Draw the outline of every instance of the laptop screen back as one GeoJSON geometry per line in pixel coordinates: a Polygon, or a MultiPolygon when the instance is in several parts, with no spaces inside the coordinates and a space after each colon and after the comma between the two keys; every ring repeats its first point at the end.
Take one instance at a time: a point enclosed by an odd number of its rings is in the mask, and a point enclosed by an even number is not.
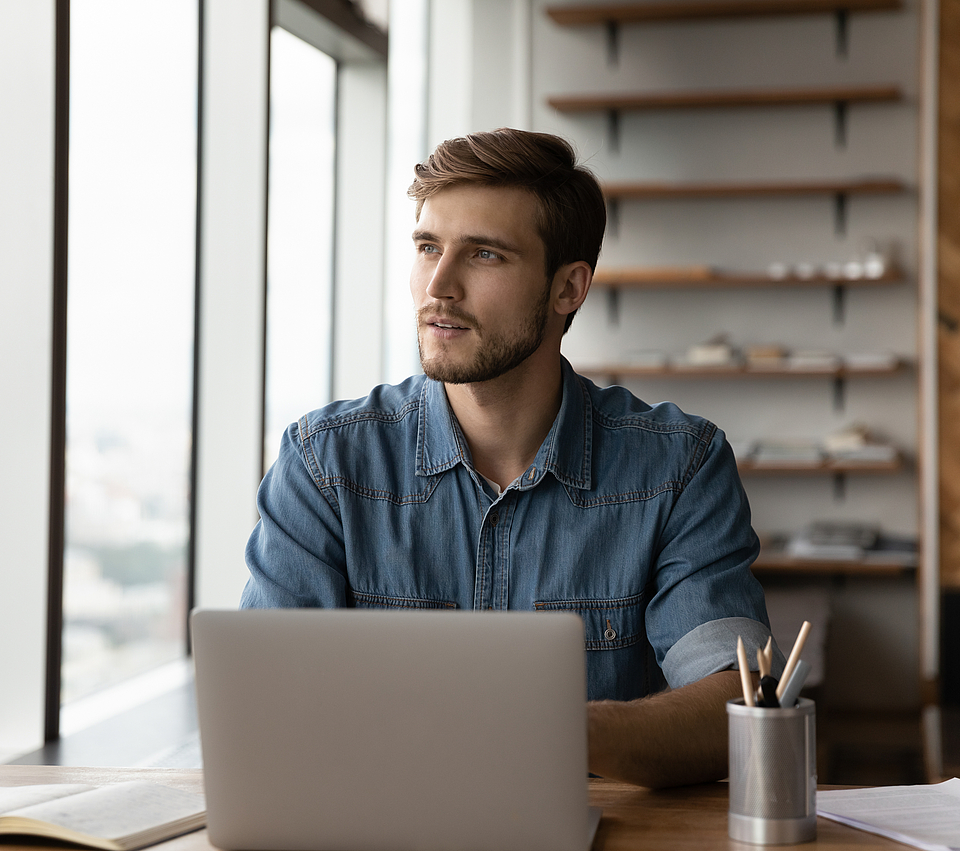
{"type": "Polygon", "coordinates": [[[475,851],[584,851],[587,845],[586,697],[583,628],[579,618],[568,613],[313,610],[197,611],[192,619],[198,707],[211,841],[221,848],[254,851],[422,851],[460,849],[475,851]]]}

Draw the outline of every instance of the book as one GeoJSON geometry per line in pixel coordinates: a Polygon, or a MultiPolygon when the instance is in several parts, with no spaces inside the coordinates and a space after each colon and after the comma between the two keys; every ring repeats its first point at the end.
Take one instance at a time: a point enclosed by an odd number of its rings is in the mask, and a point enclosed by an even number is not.
{"type": "Polygon", "coordinates": [[[24,835],[64,841],[109,851],[131,851],[203,827],[205,823],[205,801],[202,795],[143,781],[130,781],[122,783],[97,786],[78,784],[59,784],[0,787],[0,835],[24,835]]]}

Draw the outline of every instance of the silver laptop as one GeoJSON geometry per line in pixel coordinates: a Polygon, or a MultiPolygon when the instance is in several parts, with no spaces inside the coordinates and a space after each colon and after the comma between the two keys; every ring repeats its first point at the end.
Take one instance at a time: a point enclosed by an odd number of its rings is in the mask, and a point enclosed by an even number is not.
{"type": "Polygon", "coordinates": [[[210,842],[220,848],[268,851],[587,851],[600,813],[588,808],[584,628],[576,614],[548,612],[289,610],[195,611],[191,621],[210,842]]]}

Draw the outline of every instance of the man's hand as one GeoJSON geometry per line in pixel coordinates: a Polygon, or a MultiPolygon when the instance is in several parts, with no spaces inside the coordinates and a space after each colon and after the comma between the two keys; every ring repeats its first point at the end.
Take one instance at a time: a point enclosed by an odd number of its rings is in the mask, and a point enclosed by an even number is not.
{"type": "Polygon", "coordinates": [[[588,703],[589,770],[594,774],[649,787],[663,787],[714,781],[726,777],[728,772],[728,724],[725,704],[727,700],[743,696],[738,670],[720,671],[687,686],[630,702],[600,701],[588,703]]]}

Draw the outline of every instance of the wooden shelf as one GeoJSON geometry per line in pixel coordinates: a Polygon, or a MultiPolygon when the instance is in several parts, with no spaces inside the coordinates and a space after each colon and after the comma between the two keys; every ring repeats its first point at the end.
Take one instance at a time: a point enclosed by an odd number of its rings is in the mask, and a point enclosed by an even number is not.
{"type": "Polygon", "coordinates": [[[907,367],[902,360],[891,367],[877,368],[851,368],[843,365],[833,368],[750,368],[744,365],[705,367],[692,367],[671,365],[659,366],[642,366],[625,364],[587,367],[578,367],[577,372],[587,376],[601,376],[611,378],[614,382],[622,378],[661,377],[667,378],[720,379],[750,377],[824,377],[838,379],[857,376],[873,376],[886,377],[899,373],[907,367]]]}
{"type": "Polygon", "coordinates": [[[916,558],[905,555],[901,560],[885,556],[873,559],[869,556],[862,560],[817,559],[793,557],[781,551],[762,549],[758,558],[751,568],[755,573],[772,575],[793,574],[839,576],[893,577],[916,573],[916,558]]]}
{"type": "Polygon", "coordinates": [[[748,107],[842,104],[857,102],[893,102],[901,100],[902,94],[897,86],[865,86],[859,87],[722,91],[676,92],[555,96],[548,98],[549,105],[562,112],[574,112],[748,107]]]}
{"type": "Polygon", "coordinates": [[[602,185],[605,197],[610,200],[637,200],[769,196],[800,196],[823,195],[842,196],[854,194],[889,194],[903,192],[906,185],[897,179],[878,179],[847,181],[740,183],[657,183],[613,182],[602,185]]]}
{"type": "Polygon", "coordinates": [[[880,277],[865,277],[855,278],[835,277],[818,274],[808,277],[792,275],[777,277],[762,273],[713,271],[708,267],[693,266],[689,267],[663,268],[626,267],[622,268],[598,268],[593,278],[593,285],[609,289],[635,289],[644,290],[681,289],[709,289],[803,287],[821,287],[895,284],[903,281],[905,275],[899,270],[890,270],[880,277]]]}
{"type": "Polygon", "coordinates": [[[691,0],[677,0],[677,2],[647,2],[592,5],[568,5],[547,7],[547,14],[558,24],[564,26],[577,26],[610,23],[635,23],[723,18],[888,11],[902,9],[902,0],[716,0],[712,2],[699,2],[691,0]]]}
{"type": "Polygon", "coordinates": [[[757,463],[749,459],[737,461],[739,473],[746,475],[823,474],[872,474],[893,473],[901,471],[904,466],[902,458],[899,457],[891,461],[883,462],[863,462],[826,459],[819,462],[809,463],[757,463]]]}

